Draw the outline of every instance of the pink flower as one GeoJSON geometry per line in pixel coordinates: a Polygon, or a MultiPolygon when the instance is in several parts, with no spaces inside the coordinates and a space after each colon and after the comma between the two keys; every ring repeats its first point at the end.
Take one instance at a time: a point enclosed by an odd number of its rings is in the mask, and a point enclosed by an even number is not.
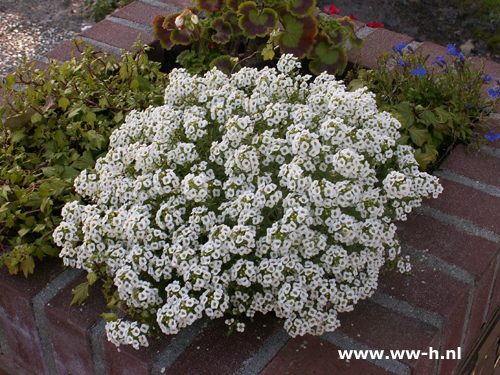
{"type": "Polygon", "coordinates": [[[339,14],[340,12],[340,8],[338,8],[334,5],[329,5],[324,8],[325,12],[330,15],[335,14],[339,14]]]}
{"type": "Polygon", "coordinates": [[[370,22],[366,24],[367,27],[374,28],[383,28],[383,24],[375,22],[370,22]]]}
{"type": "Polygon", "coordinates": [[[354,13],[351,13],[350,18],[352,20],[357,20],[355,21],[359,20],[352,14],[354,13]]]}

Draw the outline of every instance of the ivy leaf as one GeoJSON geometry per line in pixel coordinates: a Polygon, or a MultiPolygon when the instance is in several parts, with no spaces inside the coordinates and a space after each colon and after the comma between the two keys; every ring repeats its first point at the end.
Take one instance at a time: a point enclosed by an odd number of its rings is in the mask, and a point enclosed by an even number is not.
{"type": "Polygon", "coordinates": [[[212,35],[212,39],[215,43],[224,44],[228,42],[231,38],[232,32],[231,24],[227,22],[225,22],[221,19],[220,18],[216,18],[211,22],[211,26],[216,32],[216,34],[212,35]]]}
{"type": "Polygon", "coordinates": [[[264,60],[271,60],[273,59],[275,55],[274,48],[272,44],[268,43],[264,48],[262,51],[262,55],[264,60]]]}
{"type": "Polygon", "coordinates": [[[20,264],[20,268],[23,272],[24,275],[27,279],[28,275],[29,274],[33,274],[35,266],[34,260],[32,256],[28,256],[26,259],[22,260],[20,264]]]}
{"type": "Polygon", "coordinates": [[[280,46],[280,50],[282,54],[290,53],[299,58],[304,58],[308,52],[310,52],[314,46],[317,33],[317,20],[312,14],[301,18],[297,18],[285,11],[280,11],[280,18],[284,29],[275,39],[276,43],[280,46]]]}
{"type": "Polygon", "coordinates": [[[118,320],[119,316],[115,313],[102,313],[100,316],[105,319],[105,320],[109,322],[110,321],[114,321],[118,320]]]}
{"type": "Polygon", "coordinates": [[[316,36],[316,44],[309,56],[314,59],[309,64],[310,71],[317,75],[321,74],[322,72],[326,72],[331,75],[343,73],[344,70],[347,65],[348,59],[345,49],[341,46],[334,45],[326,34],[321,33],[316,36]]]}
{"type": "Polygon", "coordinates": [[[278,24],[278,17],[275,11],[269,8],[264,8],[263,10],[259,11],[255,2],[251,1],[243,2],[239,7],[239,12],[240,16],[238,24],[243,31],[245,36],[252,39],[258,37],[264,37],[268,34],[270,29],[276,28],[278,24]]]}
{"type": "Polygon", "coordinates": [[[58,102],[59,108],[60,106],[63,111],[66,111],[67,107],[71,104],[70,103],[69,99],[65,97],[61,97],[58,102]]]}
{"type": "Polygon", "coordinates": [[[88,281],[78,285],[72,292],[74,296],[70,304],[70,306],[71,306],[77,302],[79,306],[85,301],[88,296],[88,291],[89,283],[88,281]]]}
{"type": "Polygon", "coordinates": [[[286,8],[293,16],[298,17],[302,17],[312,13],[314,10],[316,5],[316,1],[314,0],[288,0],[286,6],[286,8]]]}
{"type": "Polygon", "coordinates": [[[99,279],[96,273],[95,272],[91,272],[87,274],[87,278],[89,285],[92,285],[99,279]]]}

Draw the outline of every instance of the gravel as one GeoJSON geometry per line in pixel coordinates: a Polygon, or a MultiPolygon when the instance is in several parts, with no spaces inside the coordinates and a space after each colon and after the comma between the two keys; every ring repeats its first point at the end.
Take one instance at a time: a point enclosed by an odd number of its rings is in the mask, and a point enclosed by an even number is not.
{"type": "Polygon", "coordinates": [[[67,1],[61,0],[0,0],[0,77],[12,73],[25,58],[29,61],[37,59],[43,59],[43,55],[65,41],[73,38],[84,29],[91,26],[93,22],[85,14],[84,0],[67,1]]]}

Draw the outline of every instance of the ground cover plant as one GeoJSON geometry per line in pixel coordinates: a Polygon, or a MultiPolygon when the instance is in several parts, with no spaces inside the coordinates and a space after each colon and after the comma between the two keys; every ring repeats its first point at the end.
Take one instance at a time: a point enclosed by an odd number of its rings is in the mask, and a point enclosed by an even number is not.
{"type": "MultiPolygon", "coordinates": [[[[285,320],[284,327],[292,336],[333,331],[339,326],[338,313],[352,310],[355,304],[374,293],[380,271],[394,267],[405,273],[410,265],[401,257],[394,220],[402,220],[426,197],[436,197],[442,190],[437,178],[419,170],[410,146],[398,145],[400,123],[387,112],[379,112],[373,95],[364,88],[351,93],[332,75],[322,74],[314,78],[296,73],[300,63],[290,55],[283,55],[275,68],[243,68],[229,77],[215,68],[202,76],[192,75],[182,69],[170,72],[163,106],[129,113],[124,124],[111,135],[108,154],[96,162],[95,168],[83,171],[75,180],[76,191],[89,200],[68,202],[62,210],[63,220],[52,234],[66,265],[87,270],[89,283],[103,277],[116,292],[108,295],[110,308],[118,308],[127,313],[127,320],[114,313],[105,314],[108,339],[117,345],[130,344],[137,348],[148,345],[147,335],[158,330],[173,335],[205,315],[213,319],[230,313],[229,330],[245,330],[238,316],[272,312],[285,320]]],[[[86,292],[83,286],[76,297],[85,297],[86,292]]]]}
{"type": "Polygon", "coordinates": [[[0,266],[7,265],[10,273],[16,273],[21,269],[25,276],[33,272],[36,259],[41,259],[46,255],[57,256],[60,250],[53,244],[52,233],[61,220],[60,214],[65,202],[80,199],[74,192],[73,180],[83,170],[93,167],[95,160],[107,150],[110,133],[124,121],[126,114],[133,109],[142,109],[154,104],[161,104],[166,77],[159,70],[159,64],[148,61],[146,50],[136,46],[140,51],[136,54],[126,53],[120,58],[93,50],[90,46],[84,47],[79,43],[81,58],[67,61],[61,67],[56,61],[45,71],[36,70],[32,67],[21,66],[15,74],[6,77],[2,85],[5,103],[0,110],[0,148],[0,266]]]}
{"type": "Polygon", "coordinates": [[[89,12],[93,17],[96,22],[103,20],[107,15],[112,14],[116,10],[122,8],[136,0],[85,0],[86,7],[89,12]]]}
{"type": "Polygon", "coordinates": [[[484,126],[488,114],[500,99],[498,93],[499,87],[489,89],[485,98],[481,93],[482,86],[494,81],[494,77],[485,75],[482,67],[478,70],[471,60],[457,50],[456,46],[449,43],[447,56],[437,56],[431,63],[428,56],[414,52],[403,43],[399,43],[392,54],[385,52],[378,61],[378,69],[369,71],[362,69],[358,72],[357,78],[351,81],[350,86],[353,90],[365,85],[376,93],[379,106],[383,109],[390,111],[402,123],[400,143],[411,145],[415,150],[415,156],[420,166],[424,170],[430,165],[437,165],[448,153],[457,141],[469,145],[479,145],[486,139],[477,137],[476,130],[484,126]]]}
{"type": "Polygon", "coordinates": [[[354,24],[349,17],[334,19],[319,11],[315,6],[315,0],[296,1],[272,0],[245,1],[241,0],[196,0],[197,7],[189,7],[180,12],[172,13],[166,17],[159,15],[154,22],[154,36],[161,41],[163,48],[170,49],[176,45],[190,47],[178,55],[178,62],[192,73],[205,72],[215,66],[228,73],[242,65],[255,66],[264,61],[272,60],[276,55],[289,53],[301,59],[309,59],[308,67],[315,75],[326,71],[331,74],[342,74],[347,64],[347,55],[343,44],[348,40],[352,46],[360,48],[364,42],[354,34],[354,24]]]}

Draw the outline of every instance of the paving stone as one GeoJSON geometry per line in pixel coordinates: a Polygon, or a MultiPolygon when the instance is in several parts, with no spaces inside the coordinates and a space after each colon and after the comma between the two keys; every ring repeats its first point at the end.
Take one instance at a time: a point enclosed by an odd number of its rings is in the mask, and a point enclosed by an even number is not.
{"type": "Polygon", "coordinates": [[[165,375],[210,375],[214,374],[221,375],[227,375],[236,374],[240,368],[256,354],[266,341],[281,325],[281,321],[271,314],[256,314],[252,323],[246,316],[239,320],[247,325],[243,333],[235,331],[227,338],[228,326],[224,323],[225,318],[217,319],[206,329],[200,335],[179,357],[175,363],[165,371],[165,375]]]}
{"type": "Polygon", "coordinates": [[[498,271],[498,272],[492,292],[491,298],[488,310],[486,317],[485,322],[489,322],[497,309],[498,308],[500,307],[500,271],[498,271]]]}
{"type": "Polygon", "coordinates": [[[406,35],[400,34],[384,29],[379,28],[365,38],[365,44],[360,50],[352,49],[348,53],[349,62],[371,69],[376,69],[378,66],[377,61],[381,54],[386,51],[393,52],[393,49],[398,43],[403,42],[407,44],[411,42],[414,39],[406,35]]]}
{"type": "MultiPolygon", "coordinates": [[[[425,352],[431,347],[435,349],[439,347],[440,336],[439,329],[435,327],[415,319],[407,317],[397,312],[377,304],[370,300],[366,300],[358,303],[352,312],[339,314],[341,325],[339,332],[344,334],[362,344],[378,350],[419,350],[425,352]]],[[[410,367],[414,374],[424,375],[433,374],[437,364],[435,359],[430,359],[421,356],[418,360],[405,358],[399,361],[410,367]]]]}
{"type": "Polygon", "coordinates": [[[155,45],[155,39],[152,34],[106,20],[100,22],[91,28],[82,32],[80,36],[92,39],[99,42],[105,43],[118,48],[130,51],[134,51],[133,46],[139,36],[140,36],[142,44],[155,45]]]}
{"type": "Polygon", "coordinates": [[[500,198],[496,197],[490,195],[458,183],[442,178],[441,183],[444,189],[443,193],[436,199],[424,200],[424,204],[444,212],[448,214],[453,215],[493,231],[500,234],[500,210],[497,208],[500,207],[500,198]]]}
{"type": "Polygon", "coordinates": [[[46,318],[57,368],[60,374],[93,374],[93,363],[89,331],[88,331],[95,323],[101,319],[100,314],[107,311],[106,302],[102,295],[102,284],[98,282],[89,287],[89,297],[80,307],[76,304],[70,307],[70,303],[73,298],[72,291],[77,286],[82,283],[87,281],[86,274],[79,277],[51,300],[45,307],[46,318]]]}
{"type": "Polygon", "coordinates": [[[16,275],[9,275],[6,267],[0,270],[0,316],[10,349],[13,360],[20,370],[27,374],[44,374],[46,370],[43,357],[43,353],[33,310],[32,300],[46,285],[63,271],[61,259],[52,258],[36,264],[35,273],[27,278],[21,272],[16,275]]]}
{"type": "Polygon", "coordinates": [[[112,14],[113,17],[119,18],[135,22],[146,26],[153,27],[153,22],[157,15],[161,14],[165,16],[172,13],[165,9],[143,3],[139,1],[136,1],[123,8],[112,14]]]}
{"type": "Polygon", "coordinates": [[[494,172],[496,171],[500,171],[500,158],[482,152],[478,152],[473,150],[468,154],[467,154],[465,145],[459,144],[442,164],[442,168],[448,169],[478,181],[480,181],[493,186],[500,187],[500,174],[494,172]]]}
{"type": "Polygon", "coordinates": [[[339,352],[340,348],[318,337],[307,335],[305,336],[292,339],[287,343],[273,360],[264,370],[260,375],[350,375],[382,375],[391,373],[365,360],[357,359],[346,360],[339,358],[339,352]]]}
{"type": "Polygon", "coordinates": [[[107,375],[150,375],[153,363],[158,356],[172,341],[174,337],[161,334],[155,334],[152,338],[148,338],[149,342],[149,347],[141,347],[137,351],[130,345],[124,345],[117,348],[114,344],[108,341],[106,335],[103,336],[102,342],[107,375]]]}

